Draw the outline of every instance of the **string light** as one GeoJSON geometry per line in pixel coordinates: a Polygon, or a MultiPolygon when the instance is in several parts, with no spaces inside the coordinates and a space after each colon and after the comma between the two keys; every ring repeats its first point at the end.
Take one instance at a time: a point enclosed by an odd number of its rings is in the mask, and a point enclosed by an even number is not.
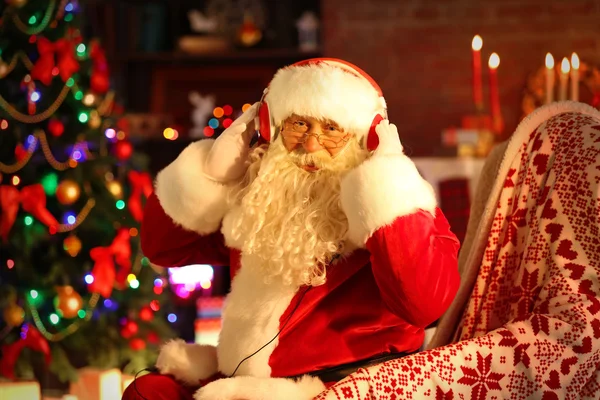
{"type": "Polygon", "coordinates": [[[125,207],[125,202],[122,200],[118,200],[116,203],[116,208],[120,210],[124,209],[125,207]]]}
{"type": "Polygon", "coordinates": [[[169,313],[167,318],[169,322],[173,323],[177,321],[177,316],[175,314],[171,313],[169,313]]]}
{"type": "Polygon", "coordinates": [[[54,313],[51,313],[49,317],[50,322],[55,325],[59,323],[60,319],[58,315],[54,313]]]}
{"type": "Polygon", "coordinates": [[[157,277],[154,281],[154,286],[158,287],[162,287],[163,286],[163,282],[162,279],[158,278],[157,277]]]}
{"type": "Polygon", "coordinates": [[[20,178],[16,175],[12,177],[12,184],[15,186],[19,185],[20,181],[20,178]]]}
{"type": "Polygon", "coordinates": [[[230,118],[227,118],[223,120],[222,124],[224,128],[229,128],[233,122],[234,121],[230,118]]]}
{"type": "Polygon", "coordinates": [[[245,103],[242,107],[242,111],[245,112],[251,107],[251,104],[247,103],[245,103]]]}
{"type": "Polygon", "coordinates": [[[28,22],[30,25],[34,25],[37,21],[37,17],[34,15],[33,15],[29,18],[28,22]]]}
{"type": "Polygon", "coordinates": [[[36,290],[31,290],[30,293],[30,297],[35,300],[36,299],[38,298],[39,294],[36,290]]]}
{"type": "Polygon", "coordinates": [[[118,131],[116,137],[118,140],[122,140],[125,139],[125,135],[126,136],[124,131],[118,131]]]}
{"type": "Polygon", "coordinates": [[[83,98],[83,92],[79,91],[78,91],[74,94],[74,98],[77,100],[82,100],[83,98]]]}
{"type": "Polygon", "coordinates": [[[10,260],[7,260],[7,267],[8,269],[12,269],[13,268],[15,264],[13,260],[12,259],[8,259],[10,260]]]}
{"type": "Polygon", "coordinates": [[[233,110],[232,106],[228,105],[226,105],[223,107],[224,115],[229,116],[232,114],[233,110]]]}
{"type": "Polygon", "coordinates": [[[164,129],[163,133],[163,137],[169,140],[173,140],[173,138],[175,135],[175,130],[169,127],[168,127],[164,129]]]}
{"type": "Polygon", "coordinates": [[[216,107],[213,111],[213,113],[214,117],[219,118],[221,118],[224,114],[224,109],[220,107],[216,107]]]}
{"type": "Polygon", "coordinates": [[[110,139],[112,139],[116,137],[116,131],[114,129],[110,128],[105,130],[105,136],[110,139]]]}
{"type": "Polygon", "coordinates": [[[40,98],[41,97],[39,92],[35,91],[31,94],[30,98],[32,102],[37,102],[40,98]]]}
{"type": "Polygon", "coordinates": [[[131,237],[136,237],[138,234],[138,229],[134,227],[132,227],[131,229],[130,227],[129,233],[131,237]]]}
{"type": "Polygon", "coordinates": [[[4,130],[8,128],[8,121],[3,119],[0,123],[0,129],[4,130]]]}
{"type": "Polygon", "coordinates": [[[208,123],[208,126],[212,128],[213,129],[215,129],[219,127],[219,121],[215,118],[211,118],[208,123]]]}
{"type": "Polygon", "coordinates": [[[132,289],[136,289],[139,288],[140,284],[138,280],[136,279],[131,281],[130,280],[129,284],[132,289]]]}
{"type": "Polygon", "coordinates": [[[82,123],[83,123],[87,122],[89,117],[88,116],[85,112],[81,112],[78,117],[78,120],[82,123]]]}
{"type": "Polygon", "coordinates": [[[154,311],[159,311],[160,309],[160,303],[156,300],[152,300],[150,303],[150,308],[154,311]]]}
{"type": "Polygon", "coordinates": [[[27,216],[24,218],[24,222],[26,226],[29,226],[33,224],[33,218],[31,216],[27,216]]]}
{"type": "Polygon", "coordinates": [[[87,106],[91,106],[94,102],[95,101],[95,97],[93,94],[89,93],[85,95],[83,99],[83,103],[87,106]]]}
{"type": "Polygon", "coordinates": [[[92,284],[94,282],[94,278],[93,275],[89,274],[87,274],[86,276],[85,274],[84,281],[88,284],[92,284]]]}
{"type": "Polygon", "coordinates": [[[76,51],[81,55],[85,54],[86,48],[85,44],[81,43],[77,46],[76,51]]]}
{"type": "Polygon", "coordinates": [[[72,3],[68,3],[65,7],[65,11],[68,12],[74,11],[73,10],[74,8],[72,3]]]}
{"type": "Polygon", "coordinates": [[[86,317],[87,313],[85,310],[81,309],[77,311],[77,316],[82,319],[84,319],[86,317]]]}

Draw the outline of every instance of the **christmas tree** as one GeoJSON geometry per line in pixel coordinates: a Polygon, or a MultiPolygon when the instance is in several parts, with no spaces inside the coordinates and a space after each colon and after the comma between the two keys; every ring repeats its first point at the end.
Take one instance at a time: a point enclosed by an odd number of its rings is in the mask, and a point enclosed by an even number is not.
{"type": "Polygon", "coordinates": [[[131,374],[153,364],[158,343],[172,334],[170,324],[176,317],[168,312],[167,279],[153,268],[139,251],[139,229],[144,202],[152,190],[151,178],[145,170],[147,159],[135,152],[128,138],[127,120],[123,117],[110,86],[107,60],[99,41],[84,41],[81,7],[75,0],[8,0],[0,6],[0,306],[3,315],[0,321],[0,375],[10,378],[34,378],[35,367],[42,365],[64,382],[77,379],[76,368],[83,366],[118,367],[131,374]]]}

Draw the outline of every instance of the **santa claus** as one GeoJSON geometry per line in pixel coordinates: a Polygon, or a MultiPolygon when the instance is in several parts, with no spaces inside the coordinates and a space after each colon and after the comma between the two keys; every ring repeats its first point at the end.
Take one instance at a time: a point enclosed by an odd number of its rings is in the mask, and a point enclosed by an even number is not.
{"type": "Polygon", "coordinates": [[[360,368],[416,352],[422,345],[425,328],[441,316],[453,300],[459,284],[457,264],[458,242],[437,205],[434,192],[404,153],[396,127],[387,120],[385,100],[376,82],[356,66],[336,59],[312,59],[283,68],[276,73],[260,102],[250,108],[215,140],[207,139],[190,144],[173,163],[158,174],[155,193],[147,203],[142,231],[142,249],[153,264],[168,268],[192,264],[231,265],[232,284],[223,313],[222,326],[217,347],[172,341],[163,346],[156,365],[158,372],[138,378],[125,393],[124,399],[189,399],[206,400],[311,399],[329,386],[360,368]],[[259,145],[249,148],[257,129],[260,134],[259,145]]]}

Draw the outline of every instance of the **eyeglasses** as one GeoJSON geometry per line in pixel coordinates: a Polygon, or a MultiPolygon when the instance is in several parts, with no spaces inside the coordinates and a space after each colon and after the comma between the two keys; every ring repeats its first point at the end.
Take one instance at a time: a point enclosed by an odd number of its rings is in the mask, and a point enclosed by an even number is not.
{"type": "Polygon", "coordinates": [[[315,136],[319,144],[326,149],[330,150],[342,147],[349,141],[351,135],[342,131],[341,129],[334,125],[330,125],[326,124],[322,126],[323,133],[309,133],[310,127],[306,121],[300,120],[290,122],[285,122],[281,132],[282,137],[285,143],[293,146],[305,143],[308,139],[309,136],[315,136]]]}

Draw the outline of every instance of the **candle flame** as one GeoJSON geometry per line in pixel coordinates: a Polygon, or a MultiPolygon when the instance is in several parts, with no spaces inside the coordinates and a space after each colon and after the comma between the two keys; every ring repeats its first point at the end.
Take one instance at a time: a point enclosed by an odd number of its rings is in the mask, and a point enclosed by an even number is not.
{"type": "Polygon", "coordinates": [[[481,50],[483,43],[481,36],[477,35],[476,34],[473,38],[472,43],[472,49],[476,51],[477,51],[481,50]]]}
{"type": "Polygon", "coordinates": [[[565,57],[564,57],[561,64],[561,72],[565,74],[569,72],[570,70],[570,65],[568,59],[565,57]]]}
{"type": "Polygon", "coordinates": [[[497,69],[500,63],[500,58],[497,53],[496,54],[495,52],[491,54],[489,58],[488,64],[491,69],[497,69]]]}
{"type": "Polygon", "coordinates": [[[546,55],[545,62],[546,68],[550,69],[554,68],[554,59],[552,55],[553,54],[547,53],[546,55]]]}
{"type": "Polygon", "coordinates": [[[572,67],[574,70],[578,70],[580,66],[580,61],[578,56],[576,53],[572,53],[571,59],[571,63],[572,67]]]}

